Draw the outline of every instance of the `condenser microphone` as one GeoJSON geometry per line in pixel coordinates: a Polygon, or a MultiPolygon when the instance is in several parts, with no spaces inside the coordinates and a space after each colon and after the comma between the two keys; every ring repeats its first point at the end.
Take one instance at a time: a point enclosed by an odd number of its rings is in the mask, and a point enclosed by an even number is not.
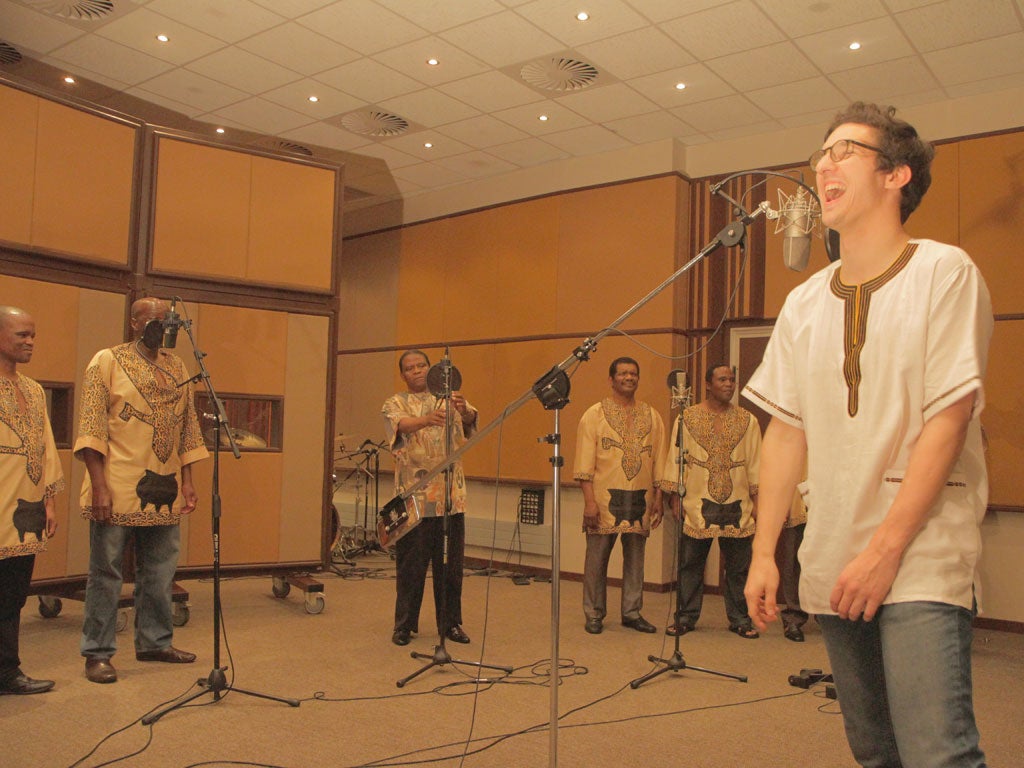
{"type": "Polygon", "coordinates": [[[674,369],[669,372],[667,382],[670,389],[671,399],[671,408],[684,407],[688,407],[690,403],[690,388],[688,384],[688,375],[686,371],[682,369],[674,369]]]}
{"type": "Polygon", "coordinates": [[[170,309],[163,319],[163,333],[161,347],[170,349],[175,347],[178,331],[181,324],[181,317],[175,312],[176,304],[176,298],[172,300],[172,304],[170,309]]]}
{"type": "Polygon", "coordinates": [[[795,195],[787,196],[779,190],[780,204],[776,232],[784,232],[783,251],[783,260],[786,267],[794,271],[802,271],[807,267],[811,249],[811,235],[820,216],[820,209],[816,200],[800,187],[795,195]]]}

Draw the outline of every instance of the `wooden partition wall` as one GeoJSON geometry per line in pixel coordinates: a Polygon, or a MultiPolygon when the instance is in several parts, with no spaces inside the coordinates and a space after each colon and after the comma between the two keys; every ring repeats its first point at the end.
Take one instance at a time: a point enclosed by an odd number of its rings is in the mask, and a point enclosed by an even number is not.
{"type": "MultiPolygon", "coordinates": [[[[324,562],[330,518],[329,483],[337,293],[337,268],[341,171],[335,167],[217,144],[197,137],[171,133],[126,118],[101,114],[0,80],[0,303],[21,306],[37,319],[37,353],[23,372],[41,380],[74,388],[75,426],[82,373],[95,351],[126,340],[128,306],[140,296],[180,297],[179,311],[186,314],[217,391],[238,398],[272,399],[278,404],[277,445],[244,452],[238,462],[227,451],[221,455],[222,563],[249,568],[311,567],[324,562]]],[[[69,489],[57,499],[62,533],[36,565],[36,582],[50,584],[81,577],[87,572],[88,528],[78,513],[83,467],[70,456],[70,443],[60,450],[69,489]]],[[[182,568],[203,571],[211,563],[210,481],[212,462],[202,462],[196,471],[201,511],[183,524],[182,568]]],[[[186,331],[179,332],[177,352],[194,373],[198,368],[186,331]]]]}

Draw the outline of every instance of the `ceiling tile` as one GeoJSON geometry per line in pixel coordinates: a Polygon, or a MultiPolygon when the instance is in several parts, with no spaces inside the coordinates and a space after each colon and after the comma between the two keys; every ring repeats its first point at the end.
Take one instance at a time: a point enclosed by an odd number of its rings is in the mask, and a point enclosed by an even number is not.
{"type": "Polygon", "coordinates": [[[558,103],[595,122],[602,122],[652,112],[658,109],[657,105],[628,86],[620,82],[605,86],[579,91],[557,98],[558,103]]]}
{"type": "Polygon", "coordinates": [[[736,126],[750,125],[765,121],[768,117],[765,112],[757,107],[742,95],[734,95],[717,99],[677,107],[669,110],[675,115],[691,125],[699,131],[709,133],[730,129],[736,126]]]}
{"type": "Polygon", "coordinates": [[[277,135],[285,131],[307,124],[312,121],[307,116],[260,98],[250,98],[218,109],[215,114],[242,124],[256,131],[273,135],[277,135]]]}
{"type": "Polygon", "coordinates": [[[829,79],[852,100],[861,100],[888,103],[894,98],[921,91],[934,91],[939,88],[938,83],[920,58],[915,55],[899,60],[833,73],[829,79]]]}
{"type": "Polygon", "coordinates": [[[477,110],[434,89],[423,89],[423,90],[379,102],[380,106],[427,127],[432,127],[478,115],[477,110]]]}
{"type": "Polygon", "coordinates": [[[1006,36],[924,54],[924,59],[943,86],[959,85],[970,82],[1017,73],[1024,71],[1024,33],[1017,32],[1006,36]]]}
{"type": "Polygon", "coordinates": [[[504,6],[494,0],[459,0],[455,2],[448,0],[416,0],[412,3],[407,0],[376,0],[380,4],[430,32],[437,32],[487,16],[504,11],[504,6]]]}
{"type": "Polygon", "coordinates": [[[524,132],[489,115],[482,115],[465,120],[447,124],[438,128],[436,132],[455,139],[474,148],[481,149],[520,140],[528,136],[524,132]]]}
{"type": "Polygon", "coordinates": [[[252,0],[257,4],[289,18],[294,18],[311,12],[336,1],[337,0],[252,0]]]}
{"type": "Polygon", "coordinates": [[[791,38],[807,35],[859,23],[886,15],[886,9],[879,0],[864,0],[832,2],[823,2],[819,0],[753,0],[775,24],[791,38]]]}
{"type": "Polygon", "coordinates": [[[787,41],[707,61],[707,66],[728,83],[738,90],[746,91],[795,81],[811,77],[819,73],[815,67],[799,50],[793,43],[787,41]]]}
{"type": "Polygon", "coordinates": [[[400,45],[426,35],[425,30],[387,9],[368,0],[342,0],[298,19],[298,23],[332,39],[341,44],[367,55],[400,45]]]}
{"type": "Polygon", "coordinates": [[[423,186],[433,188],[441,187],[465,181],[464,176],[434,163],[421,163],[414,165],[407,166],[394,170],[394,176],[398,179],[402,179],[423,186]]]}
{"type": "Polygon", "coordinates": [[[773,121],[767,121],[763,122],[742,125],[737,125],[730,127],[724,127],[720,130],[709,133],[709,137],[714,141],[728,141],[771,132],[779,130],[781,126],[779,122],[773,121]]]}
{"type": "Polygon", "coordinates": [[[909,56],[915,53],[902,31],[891,18],[885,17],[796,39],[794,43],[818,68],[827,73],[865,66],[909,56]],[[859,50],[850,50],[849,44],[855,41],[861,44],[859,50]]]}
{"type": "Polygon", "coordinates": [[[441,37],[480,59],[496,67],[501,67],[562,50],[565,46],[557,40],[513,12],[505,12],[479,20],[442,32],[441,37]]]}
{"type": "Polygon", "coordinates": [[[721,4],[721,0],[628,0],[629,4],[651,21],[656,22],[662,22],[685,15],[708,9],[721,4]]]}
{"type": "Polygon", "coordinates": [[[239,47],[297,72],[307,75],[313,75],[353,61],[361,57],[359,53],[294,22],[289,22],[266,31],[238,43],[239,47]]]}
{"type": "Polygon", "coordinates": [[[749,92],[746,97],[772,117],[777,118],[825,110],[837,110],[848,103],[847,97],[822,76],[770,87],[749,92]]]}
{"type": "Polygon", "coordinates": [[[530,138],[489,148],[489,153],[521,167],[530,167],[567,158],[570,154],[536,138],[530,138]]]}
{"type": "Polygon", "coordinates": [[[597,42],[581,46],[577,48],[589,62],[600,68],[608,71],[620,80],[628,79],[680,67],[694,62],[694,58],[675,42],[657,28],[647,27],[597,42]]]}
{"type": "Polygon", "coordinates": [[[358,148],[358,154],[383,160],[391,170],[419,163],[420,161],[416,158],[378,142],[358,148]]]}
{"type": "Polygon", "coordinates": [[[45,59],[51,63],[58,62],[69,68],[80,67],[123,83],[138,84],[171,69],[171,64],[109,40],[95,36],[87,36],[76,40],[54,51],[45,59]]]}
{"type": "Polygon", "coordinates": [[[444,40],[431,36],[377,54],[374,59],[398,71],[409,73],[422,82],[429,85],[437,85],[480,73],[490,69],[485,64],[444,40]],[[433,66],[426,63],[429,58],[436,58],[440,63],[433,66]]]}
{"type": "Polygon", "coordinates": [[[494,116],[532,135],[545,136],[558,131],[584,126],[588,123],[584,118],[561,105],[550,100],[494,112],[494,116]],[[546,115],[550,118],[546,121],[538,120],[541,114],[546,115]]]}
{"type": "Polygon", "coordinates": [[[696,130],[668,112],[660,111],[651,114],[626,118],[606,123],[605,127],[635,144],[642,144],[670,138],[680,138],[694,134],[696,130]]]}
{"type": "Polygon", "coordinates": [[[697,58],[702,60],[750,50],[780,41],[785,37],[774,24],[749,0],[742,0],[701,11],[663,24],[661,28],[697,58]]]}
{"type": "Polygon", "coordinates": [[[542,96],[532,89],[497,70],[491,71],[441,86],[437,89],[484,112],[491,112],[543,100],[542,96]]]}
{"type": "Polygon", "coordinates": [[[442,159],[436,162],[440,166],[468,178],[485,178],[516,170],[518,166],[482,151],[476,151],[442,159]]]}
{"type": "Polygon", "coordinates": [[[171,110],[193,118],[208,111],[193,105],[183,103],[162,93],[155,92],[141,87],[130,87],[125,90],[125,93],[150,103],[156,104],[171,110]]]}
{"type": "Polygon", "coordinates": [[[736,90],[703,64],[699,63],[631,80],[627,84],[661,106],[667,108],[734,94],[736,90]],[[683,83],[686,87],[681,90],[676,88],[677,83],[683,83]]]}
{"type": "Polygon", "coordinates": [[[382,144],[408,154],[426,162],[432,162],[446,157],[465,153],[471,150],[471,147],[456,140],[442,136],[433,131],[420,131],[414,135],[409,135],[386,139],[382,144]],[[433,145],[429,148],[423,145],[428,142],[433,145]]]}
{"type": "Polygon", "coordinates": [[[233,43],[256,34],[284,22],[284,18],[248,0],[190,0],[186,3],[179,0],[153,0],[146,6],[150,10],[168,17],[218,38],[233,43]]]}
{"type": "Polygon", "coordinates": [[[586,0],[585,4],[577,0],[536,0],[517,7],[517,12],[570,47],[614,36],[647,25],[647,21],[623,0],[586,0]],[[575,17],[582,9],[589,13],[589,19],[583,23],[575,17]]]}
{"type": "Polygon", "coordinates": [[[421,83],[371,59],[363,58],[356,61],[316,74],[315,79],[344,92],[352,94],[370,104],[423,88],[421,83]]]}
{"type": "Polygon", "coordinates": [[[151,11],[147,8],[139,8],[133,13],[124,15],[97,29],[96,34],[162,60],[181,65],[224,47],[224,42],[174,20],[151,11]],[[156,34],[166,34],[170,39],[166,44],[156,40],[156,34]]]}
{"type": "Polygon", "coordinates": [[[185,69],[176,69],[144,82],[145,90],[186,105],[193,111],[212,112],[227,105],[245,99],[247,94],[236,89],[185,69]]]}
{"type": "Polygon", "coordinates": [[[301,142],[325,147],[337,150],[348,151],[372,143],[366,138],[323,122],[316,122],[282,133],[283,137],[301,142]]]}
{"type": "Polygon", "coordinates": [[[332,88],[318,81],[310,79],[304,79],[289,83],[283,86],[261,94],[262,98],[306,115],[317,120],[321,120],[357,109],[365,104],[363,100],[332,88]],[[308,100],[311,95],[317,97],[318,101],[314,103],[308,100]]]}
{"type": "Polygon", "coordinates": [[[42,54],[46,54],[66,44],[85,33],[79,29],[48,16],[15,4],[10,0],[0,0],[0,28],[3,39],[17,46],[42,54]]]}
{"type": "Polygon", "coordinates": [[[591,125],[554,134],[544,137],[546,141],[576,157],[621,149],[632,145],[628,141],[602,126],[591,125]]]}
{"type": "Polygon", "coordinates": [[[1010,0],[945,0],[947,1],[896,14],[896,19],[918,51],[922,53],[1001,36],[1021,29],[1021,22],[1010,0]]]}
{"type": "Polygon", "coordinates": [[[951,97],[956,98],[990,93],[1011,88],[1020,88],[1024,83],[1024,73],[1016,73],[994,78],[991,78],[950,86],[943,90],[951,97]]]}
{"type": "Polygon", "coordinates": [[[263,58],[236,47],[229,47],[199,59],[187,65],[187,69],[252,94],[258,94],[301,78],[298,73],[279,66],[263,58]]]}

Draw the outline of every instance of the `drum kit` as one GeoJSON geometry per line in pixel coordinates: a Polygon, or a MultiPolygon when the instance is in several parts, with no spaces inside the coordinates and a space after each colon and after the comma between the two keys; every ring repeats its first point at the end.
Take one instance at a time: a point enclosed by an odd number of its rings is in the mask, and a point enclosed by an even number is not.
{"type": "Polygon", "coordinates": [[[333,509],[331,557],[333,562],[350,564],[353,557],[375,551],[385,551],[378,539],[375,525],[379,507],[379,453],[385,446],[385,442],[375,443],[369,438],[363,441],[357,449],[350,448],[357,438],[352,434],[338,434],[334,441],[335,456],[333,478],[333,509]],[[346,525],[343,520],[352,520],[352,525],[346,525]],[[371,485],[373,490],[371,507],[371,485]]]}

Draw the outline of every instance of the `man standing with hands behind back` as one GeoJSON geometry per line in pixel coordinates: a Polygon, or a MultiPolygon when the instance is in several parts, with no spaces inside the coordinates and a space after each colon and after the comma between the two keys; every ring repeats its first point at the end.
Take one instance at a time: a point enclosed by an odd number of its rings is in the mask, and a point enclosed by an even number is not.
{"type": "Polygon", "coordinates": [[[17,371],[17,365],[31,361],[36,333],[34,319],[21,309],[0,305],[0,695],[21,695],[42,693],[53,688],[53,680],[37,680],[24,675],[20,668],[19,646],[20,614],[28,595],[36,553],[44,551],[47,541],[57,532],[53,497],[64,488],[63,474],[46,409],[46,396],[41,385],[17,371]]]}
{"type": "Polygon", "coordinates": [[[161,348],[163,319],[169,310],[168,302],[155,298],[144,298],[132,303],[131,324],[134,340],[95,354],[84,375],[79,432],[73,455],[84,462],[87,470],[81,493],[82,516],[90,521],[90,558],[80,650],[86,661],[86,677],[94,683],[114,683],[118,676],[110,660],[116,650],[116,613],[121,590],[123,552],[129,533],[134,536],[137,564],[135,587],[135,651],[137,660],[191,664],[196,655],[173,647],[172,588],[180,547],[180,517],[195,510],[198,499],[192,480],[192,463],[208,457],[198,422],[189,375],[181,359],[161,348]]]}

